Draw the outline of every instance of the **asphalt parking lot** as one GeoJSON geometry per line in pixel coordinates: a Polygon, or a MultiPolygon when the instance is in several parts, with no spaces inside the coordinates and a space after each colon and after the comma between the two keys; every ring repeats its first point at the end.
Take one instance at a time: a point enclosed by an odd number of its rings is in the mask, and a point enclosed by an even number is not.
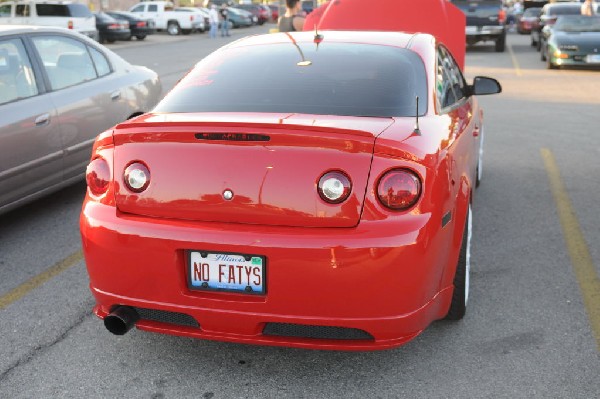
{"type": "MultiPolygon", "coordinates": [[[[121,338],[111,335],[91,312],[94,302],[89,291],[78,228],[79,211],[85,190],[83,182],[0,217],[0,371],[0,398],[60,397],[221,398],[370,398],[594,398],[600,391],[600,240],[597,198],[600,191],[600,138],[597,133],[600,84],[599,70],[547,70],[525,35],[509,34],[507,52],[496,54],[492,46],[478,45],[467,50],[466,76],[486,75],[497,78],[503,86],[502,95],[479,98],[485,110],[485,176],[474,201],[474,219],[472,292],[467,316],[460,323],[436,322],[411,343],[397,349],[378,352],[352,353],[249,346],[158,335],[134,330],[121,338]]],[[[234,30],[231,38],[209,39],[207,33],[173,37],[160,33],[142,41],[118,42],[108,47],[132,63],[149,66],[160,74],[165,93],[202,57],[229,41],[250,34],[268,32],[268,26],[234,30]]]]}

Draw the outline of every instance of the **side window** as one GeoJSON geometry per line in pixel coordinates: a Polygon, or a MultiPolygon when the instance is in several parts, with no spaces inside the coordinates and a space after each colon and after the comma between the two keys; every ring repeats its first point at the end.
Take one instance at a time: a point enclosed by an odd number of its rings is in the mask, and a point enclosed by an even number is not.
{"type": "Polygon", "coordinates": [[[86,45],[77,40],[60,36],[38,36],[33,38],[33,43],[41,58],[45,70],[48,76],[52,90],[57,90],[82,83],[97,78],[98,76],[86,45]]]}
{"type": "Polygon", "coordinates": [[[26,52],[20,39],[12,39],[10,40],[4,40],[0,41],[0,104],[2,104],[34,96],[38,94],[38,90],[32,68],[26,52]]]}
{"type": "Polygon", "coordinates": [[[10,4],[3,4],[5,5],[0,5],[0,18],[6,17],[10,17],[11,15],[11,9],[12,5],[10,4]]]}
{"type": "Polygon", "coordinates": [[[137,6],[132,9],[131,12],[143,12],[144,10],[145,5],[143,4],[141,4],[137,6]]]}
{"type": "Polygon", "coordinates": [[[157,6],[158,5],[148,5],[148,12],[156,12],[158,11],[157,6]]]}
{"type": "Polygon", "coordinates": [[[17,16],[24,17],[28,17],[30,14],[29,9],[29,5],[25,4],[27,5],[17,4],[19,5],[16,5],[15,15],[17,16]]]}
{"type": "Polygon", "coordinates": [[[111,72],[110,66],[105,56],[99,51],[93,48],[89,47],[89,50],[96,68],[97,73],[99,77],[105,76],[111,72]]]}
{"type": "Polygon", "coordinates": [[[444,48],[440,48],[444,55],[444,62],[447,69],[448,73],[452,86],[454,92],[457,100],[459,100],[467,96],[466,90],[466,86],[464,78],[460,69],[453,58],[448,51],[444,48]]]}

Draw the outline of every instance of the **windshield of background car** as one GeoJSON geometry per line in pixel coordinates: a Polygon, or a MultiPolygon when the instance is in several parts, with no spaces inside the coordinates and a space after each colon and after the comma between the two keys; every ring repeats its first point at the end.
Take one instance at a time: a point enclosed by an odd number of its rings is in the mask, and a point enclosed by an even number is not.
{"type": "Polygon", "coordinates": [[[571,32],[600,32],[600,17],[580,16],[564,16],[557,19],[554,29],[558,31],[571,32]]]}
{"type": "Polygon", "coordinates": [[[55,16],[66,17],[87,18],[92,16],[92,14],[88,7],[82,4],[49,4],[41,3],[35,5],[37,14],[40,16],[55,16]]]}
{"type": "Polygon", "coordinates": [[[179,113],[200,112],[251,112],[386,117],[414,116],[416,112],[416,96],[419,96],[419,114],[423,115],[427,108],[427,88],[425,67],[420,57],[410,50],[381,45],[338,43],[323,43],[318,47],[312,43],[295,45],[292,41],[285,43],[223,49],[202,60],[159,104],[153,112],[179,113]]]}

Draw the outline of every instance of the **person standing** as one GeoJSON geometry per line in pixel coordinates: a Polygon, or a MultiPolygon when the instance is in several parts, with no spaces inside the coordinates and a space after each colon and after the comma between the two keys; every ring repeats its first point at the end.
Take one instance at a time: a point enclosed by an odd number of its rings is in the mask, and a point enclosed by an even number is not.
{"type": "Polygon", "coordinates": [[[228,8],[227,3],[224,2],[221,7],[220,11],[222,23],[221,21],[221,37],[230,36],[229,29],[229,12],[228,8]]]}
{"type": "Polygon", "coordinates": [[[302,31],[304,25],[305,19],[304,15],[300,13],[301,8],[301,4],[299,0],[286,0],[286,11],[284,16],[280,17],[278,23],[278,27],[280,32],[302,31]]]}
{"type": "Polygon", "coordinates": [[[591,0],[585,0],[581,7],[581,15],[591,16],[595,15],[595,5],[593,1],[591,0]]]}
{"type": "Polygon", "coordinates": [[[212,38],[216,38],[217,34],[218,27],[219,21],[219,14],[217,10],[217,6],[213,3],[209,11],[209,18],[210,26],[209,37],[212,38]]]}

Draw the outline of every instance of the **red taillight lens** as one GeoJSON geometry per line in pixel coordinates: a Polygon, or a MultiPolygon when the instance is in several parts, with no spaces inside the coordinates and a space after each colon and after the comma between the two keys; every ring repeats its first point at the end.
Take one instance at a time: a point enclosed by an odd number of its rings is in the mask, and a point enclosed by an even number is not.
{"type": "Polygon", "coordinates": [[[194,17],[192,14],[190,17],[190,21],[194,21],[194,17]]]}
{"type": "Polygon", "coordinates": [[[96,158],[90,162],[86,170],[86,181],[89,189],[91,193],[98,196],[103,194],[107,191],[110,179],[110,169],[107,161],[102,158],[96,158]]]}
{"type": "Polygon", "coordinates": [[[74,28],[74,24],[72,20],[69,20],[68,23],[68,29],[72,29],[74,28]]]}
{"type": "Polygon", "coordinates": [[[394,210],[406,210],[415,205],[419,198],[421,193],[421,182],[418,176],[414,173],[408,170],[402,169],[396,169],[388,172],[380,178],[377,188],[377,194],[378,198],[385,207],[394,210]]]}
{"type": "Polygon", "coordinates": [[[127,167],[124,172],[124,180],[125,184],[130,191],[137,193],[144,191],[150,184],[150,172],[148,168],[143,163],[139,162],[134,162],[127,167]]]}
{"type": "Polygon", "coordinates": [[[112,24],[108,26],[107,29],[119,29],[120,27],[120,25],[118,24],[112,24]]]}
{"type": "Polygon", "coordinates": [[[137,27],[144,27],[146,26],[146,22],[144,21],[140,22],[137,22],[137,27]]]}
{"type": "Polygon", "coordinates": [[[346,200],[349,196],[352,189],[352,185],[350,180],[343,172],[335,171],[325,173],[319,180],[318,185],[318,192],[321,198],[326,202],[333,204],[338,204],[346,200]]]}

